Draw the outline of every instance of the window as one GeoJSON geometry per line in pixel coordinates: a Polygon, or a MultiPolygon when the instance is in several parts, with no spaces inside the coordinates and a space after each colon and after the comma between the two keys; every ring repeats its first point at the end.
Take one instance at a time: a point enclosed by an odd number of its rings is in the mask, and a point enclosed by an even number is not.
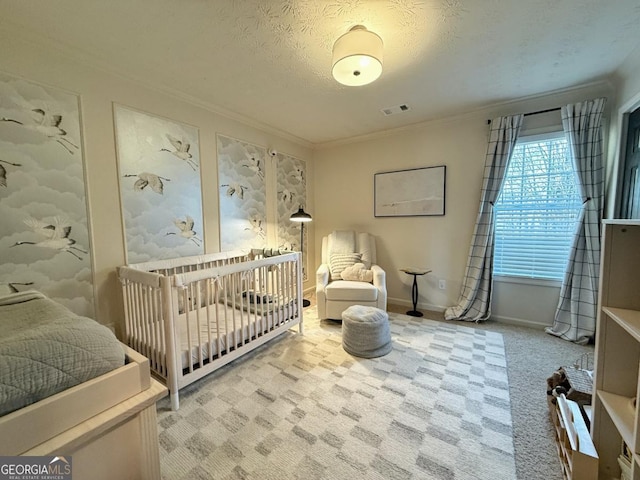
{"type": "Polygon", "coordinates": [[[552,280],[562,280],[568,259],[576,223],[582,203],[572,161],[565,135],[561,132],[551,135],[523,137],[518,141],[506,173],[505,181],[500,195],[494,207],[495,215],[494,275],[499,275],[552,280]]]}

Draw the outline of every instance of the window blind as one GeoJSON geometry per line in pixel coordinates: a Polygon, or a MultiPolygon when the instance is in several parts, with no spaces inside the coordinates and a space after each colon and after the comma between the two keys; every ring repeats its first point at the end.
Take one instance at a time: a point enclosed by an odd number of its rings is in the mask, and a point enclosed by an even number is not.
{"type": "Polygon", "coordinates": [[[576,177],[565,136],[561,132],[551,135],[522,138],[516,146],[506,173],[501,193],[494,207],[495,227],[494,274],[499,275],[558,280],[562,280],[568,259],[577,220],[582,204],[576,177]]]}

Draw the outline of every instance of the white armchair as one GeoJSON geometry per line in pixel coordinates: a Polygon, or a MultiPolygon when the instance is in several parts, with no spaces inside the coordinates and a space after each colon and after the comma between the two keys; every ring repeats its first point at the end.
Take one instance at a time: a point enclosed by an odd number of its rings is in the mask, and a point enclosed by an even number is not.
{"type": "Polygon", "coordinates": [[[358,233],[351,231],[335,231],[322,239],[322,262],[316,273],[316,295],[318,315],[320,319],[341,319],[342,312],[352,305],[360,305],[376,307],[386,311],[387,302],[386,275],[384,270],[376,264],[376,253],[375,238],[367,233],[358,233]],[[354,265],[358,263],[365,265],[354,265]]]}

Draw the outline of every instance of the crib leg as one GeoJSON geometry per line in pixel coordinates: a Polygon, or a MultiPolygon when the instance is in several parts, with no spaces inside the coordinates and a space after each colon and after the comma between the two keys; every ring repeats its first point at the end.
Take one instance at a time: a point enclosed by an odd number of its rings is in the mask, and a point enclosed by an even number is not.
{"type": "Polygon", "coordinates": [[[173,411],[177,411],[179,408],[179,396],[178,392],[172,392],[170,393],[171,407],[173,411]]]}

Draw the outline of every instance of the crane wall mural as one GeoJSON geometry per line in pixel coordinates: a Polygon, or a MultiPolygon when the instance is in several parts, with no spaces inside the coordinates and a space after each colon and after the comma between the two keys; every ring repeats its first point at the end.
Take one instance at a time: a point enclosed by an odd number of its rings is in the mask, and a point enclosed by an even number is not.
{"type": "MultiPolygon", "coordinates": [[[[91,249],[79,96],[62,90],[41,85],[0,72],[0,296],[30,289],[38,290],[81,315],[95,317],[91,249]]],[[[199,142],[199,130],[195,127],[113,103],[115,140],[126,259],[129,264],[205,253],[199,142]]],[[[272,247],[299,250],[300,228],[288,219],[300,206],[305,207],[306,162],[274,151],[269,159],[265,147],[217,134],[220,250],[272,247]],[[267,204],[276,207],[277,229],[267,236],[267,204]],[[274,185],[267,187],[266,175],[274,185]]]]}
{"type": "Polygon", "coordinates": [[[167,259],[204,253],[203,223],[198,129],[187,125],[137,111],[114,104],[121,201],[125,232],[127,260],[129,264],[161,259],[167,259]]]}
{"type": "Polygon", "coordinates": [[[0,73],[0,295],[30,289],[38,290],[78,314],[90,317],[94,315],[94,296],[86,200],[84,168],[78,96],[73,94],[0,73]]]}
{"type": "Polygon", "coordinates": [[[266,206],[267,200],[265,178],[265,166],[266,148],[218,134],[217,139],[218,174],[220,206],[220,225],[221,247],[223,251],[228,250],[250,248],[264,248],[267,243],[266,218],[266,206]]]}
{"type": "MultiPolygon", "coordinates": [[[[301,251],[301,225],[290,220],[291,215],[301,207],[306,211],[306,161],[285,154],[276,153],[277,183],[277,221],[278,230],[277,235],[279,248],[297,251],[301,251]]],[[[304,241],[303,277],[307,281],[308,262],[307,255],[307,235],[308,229],[304,229],[304,241]]]]}

